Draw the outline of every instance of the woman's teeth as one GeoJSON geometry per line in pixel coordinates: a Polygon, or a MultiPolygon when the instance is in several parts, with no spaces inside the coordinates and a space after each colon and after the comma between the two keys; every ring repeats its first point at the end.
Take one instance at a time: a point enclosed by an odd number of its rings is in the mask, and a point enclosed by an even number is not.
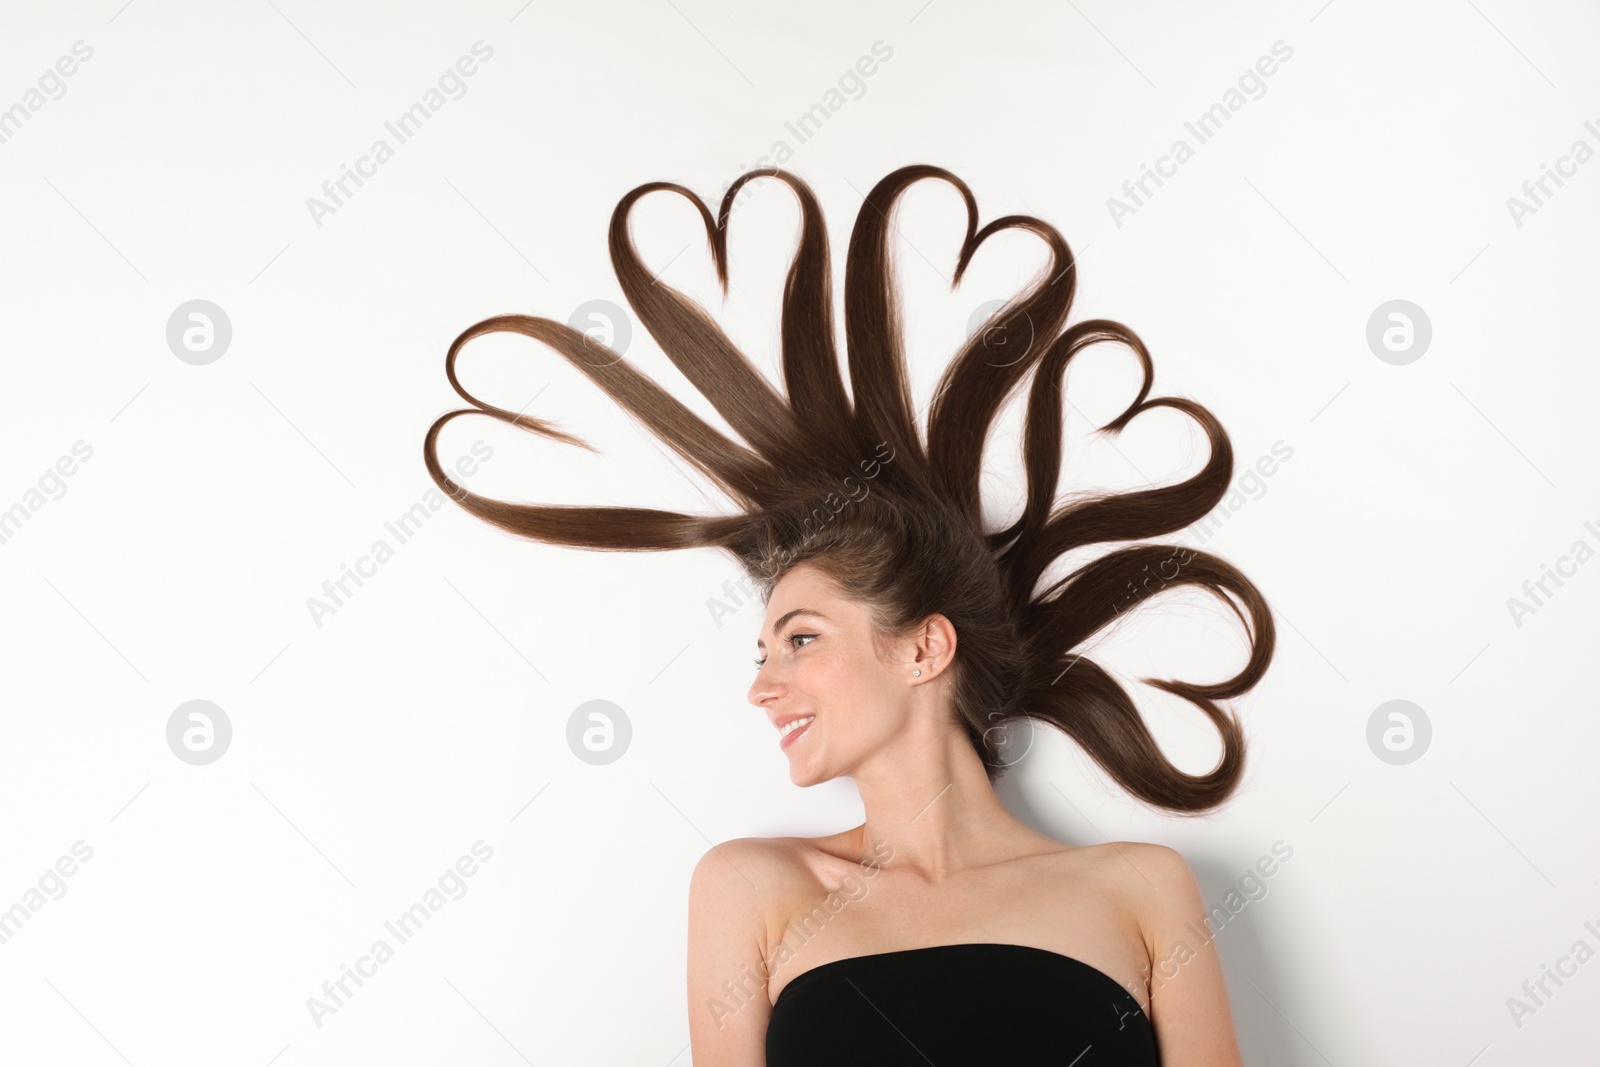
{"type": "Polygon", "coordinates": [[[780,728],[780,735],[785,736],[797,729],[813,721],[815,716],[792,720],[780,728]]]}

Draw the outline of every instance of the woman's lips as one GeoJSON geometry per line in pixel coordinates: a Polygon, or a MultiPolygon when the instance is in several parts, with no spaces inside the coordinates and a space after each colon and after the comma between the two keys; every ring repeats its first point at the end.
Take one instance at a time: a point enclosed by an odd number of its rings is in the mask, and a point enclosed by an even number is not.
{"type": "Polygon", "coordinates": [[[815,724],[814,716],[811,721],[792,730],[780,737],[780,749],[785,750],[798,740],[799,737],[809,731],[810,727],[815,724]]]}

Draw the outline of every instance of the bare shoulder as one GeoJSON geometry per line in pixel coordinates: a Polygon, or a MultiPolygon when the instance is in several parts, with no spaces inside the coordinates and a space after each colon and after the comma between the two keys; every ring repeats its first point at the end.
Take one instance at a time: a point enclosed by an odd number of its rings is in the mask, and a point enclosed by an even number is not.
{"type": "Polygon", "coordinates": [[[1120,910],[1133,921],[1153,960],[1170,949],[1173,938],[1187,933],[1192,942],[1196,928],[1204,933],[1205,911],[1197,881],[1187,860],[1175,848],[1151,842],[1117,841],[1074,849],[1069,860],[1082,875],[1093,881],[1121,905],[1120,910]]]}
{"type": "Polygon", "coordinates": [[[691,884],[706,889],[720,888],[752,871],[763,873],[778,872],[790,864],[788,855],[792,850],[783,844],[784,839],[750,837],[729,840],[713,845],[702,855],[693,872],[691,884]]]}
{"type": "Polygon", "coordinates": [[[1169,846],[1150,842],[1119,841],[1108,843],[1105,847],[1115,850],[1127,859],[1128,873],[1136,877],[1143,874],[1143,881],[1156,883],[1153,887],[1159,889],[1164,885],[1169,889],[1180,888],[1194,880],[1192,870],[1182,854],[1169,846]]]}
{"type": "Polygon", "coordinates": [[[1162,913],[1170,918],[1177,913],[1187,913],[1191,907],[1199,903],[1199,888],[1191,867],[1182,854],[1169,846],[1149,842],[1118,841],[1096,846],[1096,862],[1107,877],[1116,881],[1123,894],[1143,920],[1155,922],[1162,913]]]}
{"type": "Polygon", "coordinates": [[[1167,846],[1150,843],[1114,842],[1108,846],[1121,860],[1118,878],[1137,922],[1151,960],[1149,1014],[1153,1022],[1162,1061],[1179,1059],[1228,1067],[1243,1067],[1221,962],[1209,927],[1207,910],[1194,872],[1182,854],[1167,846]]]}
{"type": "Polygon", "coordinates": [[[739,838],[715,844],[702,855],[692,873],[689,892],[687,992],[693,1062],[711,1067],[725,1067],[760,1062],[770,1007],[768,995],[772,917],[803,869],[795,845],[786,839],[739,838]]]}
{"type": "Polygon", "coordinates": [[[1165,845],[1134,841],[1109,841],[1094,845],[1065,846],[1055,855],[1082,875],[1109,883],[1140,882],[1148,890],[1152,881],[1159,884],[1181,878],[1190,871],[1187,862],[1179,852],[1165,845]]]}
{"type": "Polygon", "coordinates": [[[717,894],[740,890],[781,891],[808,873],[812,866],[808,861],[807,852],[815,850],[811,839],[784,837],[745,837],[730,840],[714,845],[701,856],[691,877],[691,890],[717,894]]]}
{"type": "Polygon", "coordinates": [[[780,914],[791,899],[807,895],[818,884],[832,838],[766,837],[743,837],[715,844],[700,857],[691,878],[690,894],[691,904],[722,915],[736,914],[768,932],[772,916],[780,914]]]}

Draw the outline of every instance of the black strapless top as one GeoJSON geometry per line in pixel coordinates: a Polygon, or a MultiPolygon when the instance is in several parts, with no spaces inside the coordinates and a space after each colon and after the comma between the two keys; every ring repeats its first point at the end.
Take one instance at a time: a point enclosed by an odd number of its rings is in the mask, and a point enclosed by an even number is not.
{"type": "Polygon", "coordinates": [[[773,1008],[766,1036],[766,1067],[897,1067],[903,1065],[950,1067],[1034,1067],[1160,1067],[1151,1023],[1134,996],[1104,972],[1071,957],[1037,947],[992,943],[932,946],[847,958],[808,969],[785,984],[773,1008]]]}

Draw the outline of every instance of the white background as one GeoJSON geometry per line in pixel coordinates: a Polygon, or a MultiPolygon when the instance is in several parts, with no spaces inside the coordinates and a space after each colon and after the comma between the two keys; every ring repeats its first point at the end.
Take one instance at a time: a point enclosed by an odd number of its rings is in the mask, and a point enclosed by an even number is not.
{"type": "MultiPolygon", "coordinates": [[[[1205,545],[1244,570],[1274,607],[1279,647],[1266,681],[1237,704],[1251,743],[1242,789],[1219,813],[1187,820],[1134,803],[1061,735],[1041,736],[1001,791],[1017,815],[1064,841],[1150,840],[1181,850],[1215,904],[1280,840],[1294,853],[1218,937],[1245,1058],[1251,1065],[1578,1064],[1595,1050],[1600,962],[1588,961],[1518,1024],[1507,1002],[1582,941],[1600,951],[1596,698],[1586,662],[1600,605],[1600,563],[1586,561],[1519,621],[1508,602],[1582,541],[1600,548],[1593,411],[1600,161],[1589,160],[1519,225],[1507,202],[1581,140],[1600,149],[1599,13],[1582,3],[1015,4],[808,4],[770,11],[692,0],[623,4],[10,3],[0,13],[0,108],[12,108],[81,39],[94,52],[0,144],[4,221],[0,508],[27,512],[0,545],[6,687],[0,766],[0,909],[39,904],[0,946],[0,1061],[84,1064],[688,1064],[684,976],[687,876],[709,846],[735,837],[833,833],[860,820],[851,782],[796,790],[764,716],[746,702],[762,605],[726,600],[734,562],[714,552],[604,554],[523,543],[447,505],[319,626],[307,604],[433,487],[421,463],[422,434],[458,401],[444,378],[444,350],[469,324],[498,313],[566,317],[592,298],[625,304],[605,251],[614,204],[643,182],[678,181],[715,207],[735,176],[777,161],[822,198],[839,285],[850,227],[868,189],[898,166],[931,162],[969,183],[984,221],[1021,212],[1054,224],[1081,257],[1075,315],[1127,322],[1153,352],[1157,395],[1190,396],[1224,421],[1240,479],[1280,441],[1293,457],[1246,485],[1205,545]],[[306,1006],[481,839],[494,855],[320,1027],[306,1006]],[[307,204],[481,39],[494,55],[320,226],[307,204]],[[192,698],[223,707],[234,735],[220,760],[192,767],[167,748],[167,719],[192,698]],[[596,698],[625,709],[632,746],[606,767],[581,763],[565,742],[569,715],[596,698]],[[1392,366],[1367,346],[1368,316],[1396,297],[1426,310],[1433,342],[1419,360],[1392,366]],[[234,338],[216,362],[191,366],[167,346],[168,316],[194,298],[225,309],[234,338]],[[1394,698],[1420,705],[1434,730],[1425,756],[1396,767],[1368,749],[1368,718],[1394,698]],[[1206,144],[1185,130],[1281,40],[1294,53],[1206,144]],[[1107,204],[1182,137],[1196,154],[1120,223],[1107,204]],[[893,54],[868,78],[840,81],[880,40],[893,54]],[[79,840],[94,851],[67,879],[45,877],[79,840]],[[46,477],[79,440],[93,451],[67,478],[46,477]],[[820,103],[829,118],[803,142],[789,125],[820,103]]],[[[477,341],[460,363],[467,387],[491,402],[553,420],[607,451],[596,458],[478,416],[452,422],[441,441],[447,464],[481,439],[494,453],[469,485],[501,499],[721,511],[727,502],[548,348],[509,335],[477,341]]],[[[678,196],[653,194],[634,213],[636,241],[660,279],[702,301],[776,381],[779,294],[800,216],[782,183],[757,180],[731,222],[731,289],[724,303],[695,212],[678,196]]],[[[1046,260],[1040,242],[1014,231],[986,244],[958,292],[948,286],[965,220],[954,189],[929,180],[902,198],[896,239],[919,405],[964,338],[974,309],[1026,286],[1046,260]]],[[[1140,677],[1225,678],[1242,664],[1243,634],[1217,601],[1162,596],[1096,652],[1133,690],[1174,761],[1207,770],[1218,745],[1199,713],[1136,682],[1140,677]]],[[[1205,439],[1180,414],[1151,413],[1116,439],[1091,433],[1132,399],[1133,358],[1108,344],[1069,375],[1064,490],[1133,488],[1180,479],[1204,462],[1205,439]]],[[[1014,405],[990,442],[985,486],[997,518],[1019,505],[1014,405]]],[[[725,428],[636,322],[627,358],[725,428]]]]}

